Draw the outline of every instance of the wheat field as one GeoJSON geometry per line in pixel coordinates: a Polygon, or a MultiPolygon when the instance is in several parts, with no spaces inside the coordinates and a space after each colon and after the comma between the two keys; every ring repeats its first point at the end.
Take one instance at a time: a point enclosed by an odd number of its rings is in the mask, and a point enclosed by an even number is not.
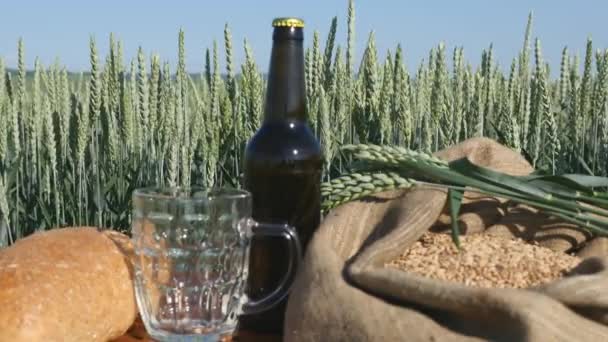
{"type": "MultiPolygon", "coordinates": [[[[135,60],[125,61],[122,43],[110,35],[109,53],[99,56],[94,37],[90,42],[90,71],[73,76],[58,62],[44,67],[37,58],[33,66],[25,65],[25,42],[18,40],[18,65],[10,70],[0,55],[0,248],[39,230],[71,225],[93,225],[129,231],[131,193],[135,188],[149,184],[223,186],[240,187],[242,154],[247,141],[262,122],[265,79],[246,40],[241,45],[246,57],[241,66],[235,66],[230,28],[226,24],[223,41],[205,50],[205,64],[199,78],[185,71],[184,31],[178,33],[178,64],[174,70],[158,55],[145,55],[141,47],[135,60]]],[[[504,73],[494,57],[492,44],[482,51],[478,68],[466,59],[463,46],[448,52],[442,42],[430,51],[427,58],[410,68],[406,66],[401,45],[386,53],[386,60],[379,60],[373,31],[369,33],[364,55],[355,57],[355,5],[350,0],[346,19],[347,41],[341,44],[335,40],[339,19],[333,18],[325,43],[315,30],[305,54],[307,99],[310,123],[323,146],[325,157],[324,181],[329,181],[343,172],[347,161],[337,148],[351,142],[396,145],[429,153],[474,136],[491,137],[523,154],[536,168],[551,173],[573,172],[608,176],[608,50],[596,49],[589,38],[582,59],[564,47],[559,70],[553,71],[543,59],[540,39],[532,39],[533,16],[529,15],[522,46],[504,73]]]]}

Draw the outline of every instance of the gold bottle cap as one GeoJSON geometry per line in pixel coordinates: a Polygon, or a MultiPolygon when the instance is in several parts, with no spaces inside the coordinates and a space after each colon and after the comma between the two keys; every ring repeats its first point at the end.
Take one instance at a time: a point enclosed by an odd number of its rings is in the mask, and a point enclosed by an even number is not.
{"type": "Polygon", "coordinates": [[[304,26],[304,21],[298,18],[288,17],[284,17],[286,18],[277,18],[273,20],[272,25],[274,27],[296,27],[303,28],[304,26]]]}

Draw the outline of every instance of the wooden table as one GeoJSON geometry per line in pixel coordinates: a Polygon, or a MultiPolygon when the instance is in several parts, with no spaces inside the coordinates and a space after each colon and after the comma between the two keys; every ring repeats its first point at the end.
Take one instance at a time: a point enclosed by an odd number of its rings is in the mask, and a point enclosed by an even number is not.
{"type": "MultiPolygon", "coordinates": [[[[138,317],[130,329],[122,336],[112,341],[113,342],[154,342],[147,333],[141,319],[138,317]]],[[[224,339],[223,342],[235,341],[242,342],[282,342],[282,337],[278,335],[258,334],[251,332],[238,332],[238,335],[236,335],[231,338],[224,339]]]]}

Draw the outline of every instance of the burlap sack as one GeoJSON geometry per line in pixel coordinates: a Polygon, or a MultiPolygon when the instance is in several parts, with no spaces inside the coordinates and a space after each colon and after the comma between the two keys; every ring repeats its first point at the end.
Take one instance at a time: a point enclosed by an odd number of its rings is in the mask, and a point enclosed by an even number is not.
{"type": "MultiPolygon", "coordinates": [[[[430,279],[384,266],[387,262],[395,259],[428,230],[440,231],[449,228],[449,217],[446,210],[446,192],[425,187],[411,190],[386,193],[349,203],[335,209],[326,217],[310,243],[289,299],[285,327],[285,341],[593,341],[608,341],[608,247],[606,238],[592,239],[565,223],[553,220],[528,207],[473,194],[465,194],[466,200],[459,222],[464,233],[481,232],[506,236],[517,236],[559,251],[577,251],[586,259],[567,277],[537,288],[521,289],[483,289],[430,279]]],[[[532,167],[519,155],[489,139],[472,139],[435,154],[450,161],[466,156],[475,164],[514,175],[523,175],[532,172],[532,167]]]]}

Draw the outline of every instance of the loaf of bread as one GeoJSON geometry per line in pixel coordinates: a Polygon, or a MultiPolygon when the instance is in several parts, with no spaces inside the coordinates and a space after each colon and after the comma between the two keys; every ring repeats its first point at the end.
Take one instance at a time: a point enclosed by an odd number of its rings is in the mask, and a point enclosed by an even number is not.
{"type": "Polygon", "coordinates": [[[129,240],[125,235],[108,231],[102,232],[90,227],[55,229],[31,235],[18,241],[10,247],[0,250],[0,341],[22,342],[53,341],[105,342],[122,336],[133,323],[137,314],[131,266],[127,257],[129,250],[129,240]]]}

